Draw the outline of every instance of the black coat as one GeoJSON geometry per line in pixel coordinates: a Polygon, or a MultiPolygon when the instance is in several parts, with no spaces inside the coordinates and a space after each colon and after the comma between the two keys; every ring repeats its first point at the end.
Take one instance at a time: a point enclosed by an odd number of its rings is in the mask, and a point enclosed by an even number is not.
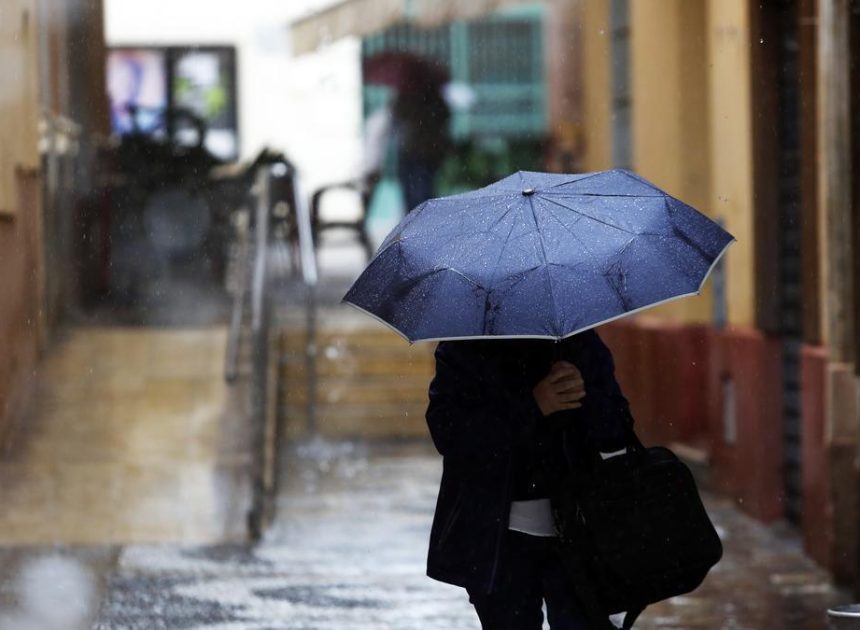
{"type": "Polygon", "coordinates": [[[427,574],[433,579],[491,593],[495,583],[503,535],[508,526],[511,499],[546,496],[567,471],[596,457],[596,451],[610,452],[628,445],[633,422],[627,403],[615,379],[611,353],[593,329],[559,343],[537,340],[481,340],[440,342],[436,351],[436,374],[430,386],[426,418],[434,444],[443,457],[443,472],[429,543],[427,574]],[[531,393],[535,384],[543,378],[558,357],[579,367],[585,381],[586,395],[581,408],[543,417],[531,393]]]}

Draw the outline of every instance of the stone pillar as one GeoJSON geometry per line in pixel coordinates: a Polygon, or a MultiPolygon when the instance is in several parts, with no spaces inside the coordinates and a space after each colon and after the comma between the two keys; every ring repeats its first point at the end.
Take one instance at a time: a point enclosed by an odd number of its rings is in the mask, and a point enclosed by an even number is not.
{"type": "Polygon", "coordinates": [[[852,196],[850,84],[849,0],[820,0],[819,19],[818,75],[819,145],[819,199],[822,220],[826,223],[820,233],[826,242],[822,244],[824,279],[822,285],[825,316],[825,338],[833,361],[851,363],[855,361],[855,331],[853,313],[852,196]]]}
{"type": "Polygon", "coordinates": [[[834,529],[833,573],[842,582],[855,581],[858,576],[858,558],[860,475],[857,459],[860,424],[858,420],[858,384],[854,366],[856,359],[854,304],[852,205],[850,81],[850,0],[820,0],[818,31],[818,189],[821,226],[819,230],[822,274],[823,336],[829,355],[826,389],[826,436],[834,529]]]}

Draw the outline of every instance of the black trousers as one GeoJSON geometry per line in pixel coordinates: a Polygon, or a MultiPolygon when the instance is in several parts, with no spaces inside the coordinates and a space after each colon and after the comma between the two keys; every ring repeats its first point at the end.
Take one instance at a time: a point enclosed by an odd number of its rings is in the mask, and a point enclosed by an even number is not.
{"type": "Polygon", "coordinates": [[[474,606],[481,622],[483,630],[541,630],[543,622],[542,602],[546,601],[547,617],[551,630],[589,630],[590,626],[586,618],[565,579],[560,558],[555,551],[556,539],[548,537],[538,537],[508,529],[503,541],[497,571],[497,588],[489,594],[468,590],[469,600],[474,606]]]}

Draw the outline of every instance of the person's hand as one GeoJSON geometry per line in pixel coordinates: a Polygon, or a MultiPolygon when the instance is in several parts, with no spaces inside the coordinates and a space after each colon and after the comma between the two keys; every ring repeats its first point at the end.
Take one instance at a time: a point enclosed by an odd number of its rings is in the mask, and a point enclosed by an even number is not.
{"type": "Polygon", "coordinates": [[[558,411],[574,409],[582,406],[581,401],[586,395],[584,382],[580,370],[574,365],[565,361],[557,361],[552,367],[548,375],[538,383],[533,390],[534,397],[543,415],[547,416],[558,411]]]}

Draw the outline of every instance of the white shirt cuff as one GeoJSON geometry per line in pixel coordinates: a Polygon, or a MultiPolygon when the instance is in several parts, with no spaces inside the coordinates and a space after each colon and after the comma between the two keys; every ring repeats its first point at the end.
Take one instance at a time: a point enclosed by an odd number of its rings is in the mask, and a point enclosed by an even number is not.
{"type": "Polygon", "coordinates": [[[624,448],[616,451],[604,453],[605,452],[600,452],[600,455],[603,460],[626,453],[628,448],[624,448]]]}

